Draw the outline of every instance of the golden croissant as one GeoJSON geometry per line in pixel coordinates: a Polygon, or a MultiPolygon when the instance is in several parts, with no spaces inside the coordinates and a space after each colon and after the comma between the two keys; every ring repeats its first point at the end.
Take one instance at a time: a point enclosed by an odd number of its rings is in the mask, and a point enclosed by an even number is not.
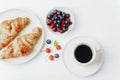
{"type": "Polygon", "coordinates": [[[14,19],[8,20],[3,21],[0,25],[0,50],[9,44],[18,34],[18,33],[30,23],[30,19],[26,17],[25,18],[19,17],[14,19]]]}
{"type": "Polygon", "coordinates": [[[1,59],[4,59],[13,58],[25,56],[29,54],[30,54],[30,53],[33,49],[35,44],[39,38],[41,36],[42,32],[41,28],[37,28],[39,27],[35,28],[34,28],[32,32],[32,33],[27,34],[22,36],[19,36],[12,42],[7,46],[0,56],[1,59]]]}

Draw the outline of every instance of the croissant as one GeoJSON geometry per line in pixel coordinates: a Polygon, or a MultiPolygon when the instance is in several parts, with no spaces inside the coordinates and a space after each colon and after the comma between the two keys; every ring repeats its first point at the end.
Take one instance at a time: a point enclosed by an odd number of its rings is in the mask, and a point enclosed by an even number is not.
{"type": "Polygon", "coordinates": [[[12,42],[7,46],[0,56],[1,59],[5,59],[14,58],[25,56],[29,54],[33,49],[35,44],[39,38],[41,36],[42,32],[41,28],[37,27],[38,28],[34,28],[32,32],[32,33],[27,34],[22,36],[19,36],[12,42]]]}
{"type": "Polygon", "coordinates": [[[18,34],[18,33],[30,23],[30,19],[26,17],[25,18],[19,17],[14,19],[8,20],[3,21],[0,25],[0,51],[2,49],[10,43],[18,34]]]}

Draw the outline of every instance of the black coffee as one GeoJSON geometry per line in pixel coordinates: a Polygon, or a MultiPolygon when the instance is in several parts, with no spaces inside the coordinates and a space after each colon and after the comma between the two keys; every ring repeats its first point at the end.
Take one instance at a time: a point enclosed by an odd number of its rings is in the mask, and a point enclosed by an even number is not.
{"type": "Polygon", "coordinates": [[[81,45],[77,47],[75,51],[75,57],[78,61],[82,63],[86,63],[90,61],[91,60],[93,55],[92,56],[92,52],[90,48],[86,45],[81,45]]]}

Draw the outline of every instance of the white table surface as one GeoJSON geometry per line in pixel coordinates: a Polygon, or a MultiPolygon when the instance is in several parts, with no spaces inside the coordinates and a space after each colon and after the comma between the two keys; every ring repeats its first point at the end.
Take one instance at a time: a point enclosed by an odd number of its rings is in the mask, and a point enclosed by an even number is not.
{"type": "Polygon", "coordinates": [[[71,39],[78,36],[87,36],[92,37],[100,41],[103,46],[104,50],[105,58],[105,62],[103,67],[98,73],[93,76],[85,78],[77,77],[69,72],[65,67],[61,58],[57,61],[52,62],[50,61],[46,61],[45,54],[43,53],[40,54],[31,61],[27,63],[19,65],[13,65],[0,62],[0,80],[74,80],[119,80],[120,78],[120,1],[118,0],[0,0],[0,12],[1,12],[8,9],[15,8],[23,8],[30,9],[37,13],[41,20],[45,29],[46,35],[46,39],[48,38],[53,39],[57,39],[63,46],[71,39]],[[64,36],[57,36],[53,34],[46,29],[45,22],[45,18],[48,11],[53,8],[59,6],[66,7],[72,10],[74,15],[76,24],[75,24],[74,28],[71,32],[64,36]]]}

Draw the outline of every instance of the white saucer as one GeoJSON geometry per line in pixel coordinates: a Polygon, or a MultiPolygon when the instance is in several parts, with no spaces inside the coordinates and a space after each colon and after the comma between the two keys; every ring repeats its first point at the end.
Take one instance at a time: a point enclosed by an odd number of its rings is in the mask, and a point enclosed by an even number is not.
{"type": "Polygon", "coordinates": [[[102,66],[104,61],[103,50],[100,45],[96,45],[94,44],[99,44],[96,40],[88,38],[82,37],[78,37],[76,38],[75,38],[69,41],[65,47],[63,51],[63,60],[64,64],[68,70],[78,76],[83,76],[81,77],[89,76],[94,74],[99,70],[100,70],[102,66]],[[80,42],[81,44],[81,41],[86,41],[91,43],[92,45],[98,47],[96,48],[100,48],[100,52],[99,59],[97,59],[94,63],[84,66],[85,65],[80,65],[78,61],[75,59],[74,55],[74,51],[76,47],[80,42]]]}

